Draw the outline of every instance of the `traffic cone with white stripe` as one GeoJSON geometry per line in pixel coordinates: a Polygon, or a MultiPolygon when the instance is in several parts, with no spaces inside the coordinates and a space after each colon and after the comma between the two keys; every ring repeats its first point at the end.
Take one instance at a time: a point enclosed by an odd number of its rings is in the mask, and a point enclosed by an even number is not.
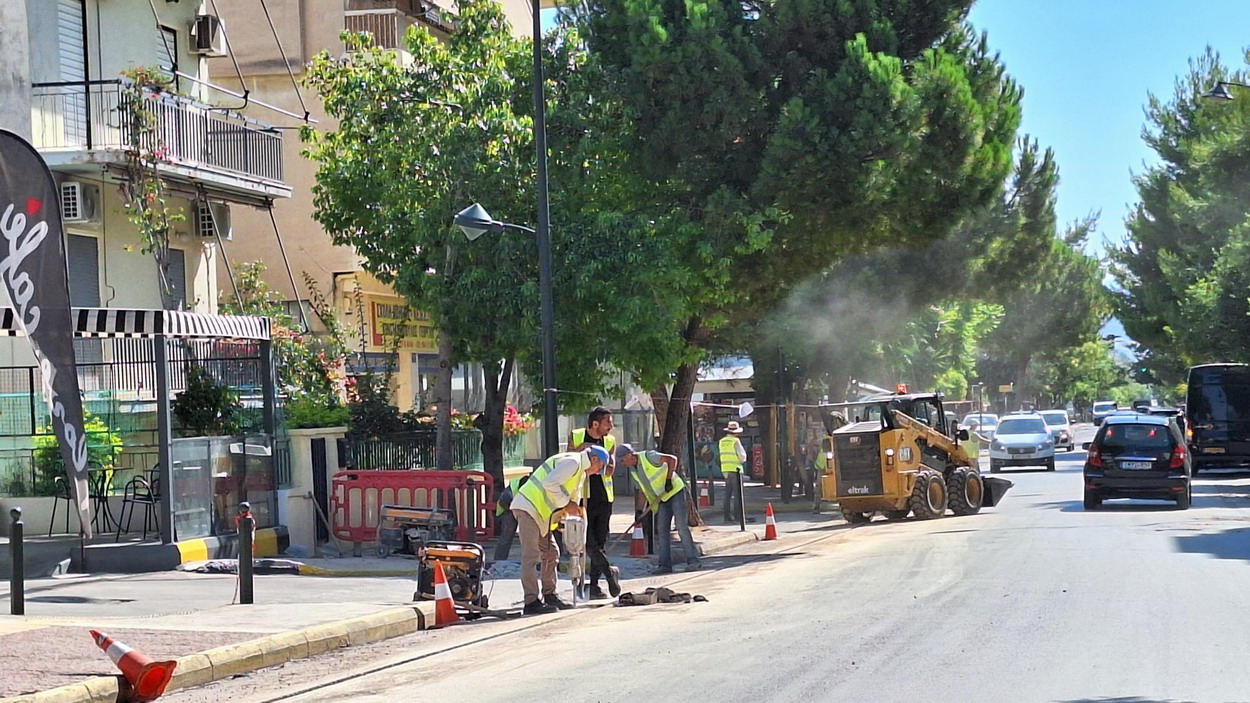
{"type": "Polygon", "coordinates": [[[711,507],[709,491],[707,483],[704,483],[700,489],[698,507],[702,508],[711,507]]]}
{"type": "Polygon", "coordinates": [[[112,661],[122,673],[132,689],[132,693],[128,700],[140,703],[154,700],[163,694],[172,677],[177,661],[155,661],[103,633],[91,629],[90,633],[99,648],[107,653],[112,661]]]}
{"type": "Polygon", "coordinates": [[[644,532],[640,522],[635,522],[633,526],[631,541],[630,552],[630,557],[647,557],[644,532]]]}
{"type": "Polygon", "coordinates": [[[765,534],[763,538],[765,541],[778,539],[777,531],[773,509],[771,503],[768,503],[766,509],[766,527],[765,534]]]}
{"type": "Polygon", "coordinates": [[[442,563],[434,560],[435,628],[459,623],[461,619],[456,610],[454,601],[442,563]]]}

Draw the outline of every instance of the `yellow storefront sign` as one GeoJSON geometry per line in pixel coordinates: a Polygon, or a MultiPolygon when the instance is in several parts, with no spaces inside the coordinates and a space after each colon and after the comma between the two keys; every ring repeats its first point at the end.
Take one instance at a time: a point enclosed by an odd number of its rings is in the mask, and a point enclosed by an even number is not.
{"type": "Polygon", "coordinates": [[[371,351],[387,351],[394,347],[398,336],[398,350],[419,353],[437,353],[437,336],[428,312],[411,308],[403,298],[367,296],[367,300],[370,328],[370,341],[371,351]]]}

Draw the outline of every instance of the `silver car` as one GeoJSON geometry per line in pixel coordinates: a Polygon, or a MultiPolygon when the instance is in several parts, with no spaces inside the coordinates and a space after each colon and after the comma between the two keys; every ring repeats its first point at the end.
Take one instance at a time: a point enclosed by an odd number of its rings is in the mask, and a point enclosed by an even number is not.
{"type": "Polygon", "coordinates": [[[1005,417],[999,424],[990,447],[990,471],[997,472],[1006,467],[1025,466],[1041,466],[1050,471],[1055,470],[1055,441],[1041,414],[1016,414],[1005,417]]]}
{"type": "Polygon", "coordinates": [[[1075,447],[1074,435],[1067,412],[1061,409],[1040,411],[1040,413],[1051,433],[1056,449],[1063,447],[1065,451],[1073,451],[1075,447]]]}

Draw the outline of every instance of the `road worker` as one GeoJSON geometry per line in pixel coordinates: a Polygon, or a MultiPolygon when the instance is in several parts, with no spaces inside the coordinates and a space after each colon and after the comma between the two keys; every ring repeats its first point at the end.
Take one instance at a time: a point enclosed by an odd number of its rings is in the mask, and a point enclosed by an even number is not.
{"type": "Polygon", "coordinates": [[[612,598],[620,594],[619,582],[606,554],[615,494],[613,480],[616,463],[614,451],[616,445],[614,437],[610,434],[614,426],[612,412],[601,406],[589,411],[586,427],[573,430],[568,446],[570,451],[581,451],[591,446],[602,446],[609,454],[609,462],[602,474],[588,475],[586,489],[583,493],[586,510],[586,549],[590,563],[588,572],[589,584],[589,598],[593,600],[609,598],[599,587],[599,576],[603,576],[607,582],[612,598]]]}
{"type": "Polygon", "coordinates": [[[737,421],[730,421],[727,425],[724,436],[718,442],[720,466],[725,482],[724,515],[725,522],[738,521],[741,517],[743,509],[741,498],[741,485],[743,469],[747,456],[738,435],[742,434],[743,430],[737,421]]]}
{"type": "Polygon", "coordinates": [[[656,518],[653,529],[657,547],[657,574],[673,573],[671,549],[671,524],[675,521],[686,558],[687,571],[698,569],[701,565],[691,533],[687,517],[685,482],[677,472],[678,457],[652,450],[636,453],[630,444],[621,444],[616,451],[619,464],[633,469],[633,478],[646,498],[649,509],[656,518]]]}
{"type": "Polygon", "coordinates": [[[580,452],[563,452],[548,458],[519,488],[511,503],[511,510],[517,522],[522,548],[520,566],[525,605],[524,614],[542,614],[573,607],[556,596],[558,549],[551,530],[552,521],[560,511],[571,516],[583,516],[578,501],[587,476],[600,473],[610,461],[607,450],[598,446],[592,446],[580,452]],[[535,567],[541,563],[541,583],[535,567]]]}

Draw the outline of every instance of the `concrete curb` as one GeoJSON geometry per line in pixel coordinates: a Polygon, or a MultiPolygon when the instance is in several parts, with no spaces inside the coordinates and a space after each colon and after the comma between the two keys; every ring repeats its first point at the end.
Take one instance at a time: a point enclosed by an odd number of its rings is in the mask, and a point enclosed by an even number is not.
{"type": "Polygon", "coordinates": [[[758,541],[759,537],[755,532],[749,530],[744,532],[730,533],[723,537],[697,544],[701,556],[707,556],[732,549],[740,546],[758,541]]]}
{"type": "MultiPolygon", "coordinates": [[[[434,622],[434,602],[422,602],[394,608],[363,616],[281,633],[188,655],[177,659],[178,666],[166,692],[200,686],[214,681],[313,656],[337,649],[397,637],[426,629],[434,622]]],[[[81,682],[35,693],[0,699],[0,703],[117,703],[129,687],[121,676],[92,677],[81,682]]]]}

